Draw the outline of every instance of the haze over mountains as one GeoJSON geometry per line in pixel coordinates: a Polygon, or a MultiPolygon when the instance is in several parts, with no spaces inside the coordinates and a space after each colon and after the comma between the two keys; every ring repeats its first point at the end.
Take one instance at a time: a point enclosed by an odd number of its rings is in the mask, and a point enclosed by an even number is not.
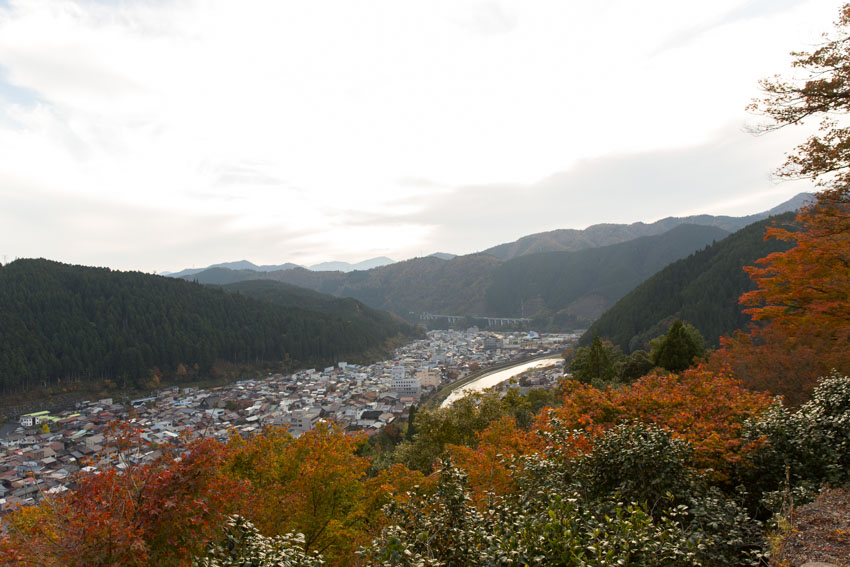
{"type": "Polygon", "coordinates": [[[389,310],[404,316],[423,313],[521,318],[536,318],[541,325],[563,328],[585,327],[641,282],[669,264],[726,237],[732,232],[770,215],[798,208],[810,195],[802,194],[770,211],[745,217],[700,215],[682,218],[666,218],[651,224],[635,223],[628,225],[595,225],[584,230],[564,230],[530,235],[515,242],[500,245],[480,253],[454,257],[447,254],[437,254],[359,271],[314,271],[299,267],[274,270],[232,269],[225,265],[182,276],[200,283],[221,285],[250,280],[274,280],[341,297],[350,297],[376,308],[389,310]]]}
{"type": "Polygon", "coordinates": [[[377,257],[353,264],[339,261],[325,262],[306,267],[291,263],[287,263],[276,265],[264,265],[258,266],[247,260],[219,263],[203,268],[197,268],[185,269],[175,273],[164,272],[160,275],[179,278],[201,272],[208,269],[219,268],[234,270],[250,270],[260,272],[267,272],[303,268],[315,271],[335,271],[348,272],[358,270],[366,270],[394,263],[392,259],[385,257],[377,257]]]}
{"type": "MultiPolygon", "coordinates": [[[[640,237],[662,234],[681,224],[689,224],[718,227],[730,233],[769,216],[797,210],[813,197],[812,193],[800,193],[789,200],[767,211],[742,217],[699,215],[683,217],[667,217],[651,223],[637,222],[630,224],[613,224],[607,223],[592,225],[584,229],[562,229],[527,235],[513,242],[503,243],[479,252],[505,260],[529,254],[558,251],[574,251],[624,242],[640,237]]],[[[337,271],[346,272],[371,269],[395,263],[392,259],[382,256],[355,263],[332,261],[306,266],[290,263],[258,266],[246,260],[213,264],[205,268],[192,268],[174,272],[161,272],[162,276],[183,277],[214,268],[224,268],[232,270],[250,270],[258,272],[273,272],[301,267],[313,271],[337,271]]],[[[456,258],[456,253],[436,252],[429,256],[447,261],[456,258]]]]}
{"type": "Polygon", "coordinates": [[[523,237],[514,242],[497,245],[482,252],[505,260],[524,255],[544,252],[576,250],[591,248],[628,241],[643,236],[652,236],[664,233],[681,224],[688,224],[717,227],[731,233],[753,223],[771,216],[797,210],[813,197],[812,193],[800,193],[791,199],[767,211],[742,217],[699,215],[683,217],[667,217],[652,223],[637,222],[628,225],[620,224],[601,224],[593,225],[583,230],[563,229],[534,234],[523,237]]]}

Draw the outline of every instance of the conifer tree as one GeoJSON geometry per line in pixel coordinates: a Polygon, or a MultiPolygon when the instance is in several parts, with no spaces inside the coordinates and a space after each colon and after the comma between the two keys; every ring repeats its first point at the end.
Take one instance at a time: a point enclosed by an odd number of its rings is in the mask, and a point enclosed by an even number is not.
{"type": "Polygon", "coordinates": [[[691,366],[696,357],[704,355],[704,346],[698,331],[694,327],[689,328],[678,319],[672,325],[664,339],[653,353],[653,363],[671,372],[680,372],[691,366]]]}

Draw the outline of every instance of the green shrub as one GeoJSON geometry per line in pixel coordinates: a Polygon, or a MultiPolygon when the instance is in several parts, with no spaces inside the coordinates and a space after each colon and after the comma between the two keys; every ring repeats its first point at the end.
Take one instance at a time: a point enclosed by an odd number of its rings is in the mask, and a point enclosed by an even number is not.
{"type": "Polygon", "coordinates": [[[288,534],[272,538],[263,536],[252,523],[237,515],[230,518],[224,538],[221,543],[209,545],[205,556],[195,559],[192,567],[319,567],[324,564],[320,555],[303,552],[304,538],[302,534],[288,534]]]}
{"type": "Polygon", "coordinates": [[[762,445],[750,454],[741,471],[741,476],[749,493],[761,495],[760,504],[772,512],[780,512],[782,507],[799,504],[811,500],[823,484],[842,485],[850,483],[850,378],[834,373],[821,379],[813,391],[812,398],[792,413],[778,401],[758,419],[747,421],[742,435],[748,440],[762,445]]]}
{"type": "Polygon", "coordinates": [[[590,499],[606,498],[614,496],[628,502],[644,502],[651,511],[673,500],[682,502],[692,490],[693,474],[687,467],[692,452],[689,444],[685,441],[673,438],[667,431],[654,425],[633,422],[618,425],[591,440],[593,448],[591,452],[574,460],[574,482],[577,489],[590,499]]]}

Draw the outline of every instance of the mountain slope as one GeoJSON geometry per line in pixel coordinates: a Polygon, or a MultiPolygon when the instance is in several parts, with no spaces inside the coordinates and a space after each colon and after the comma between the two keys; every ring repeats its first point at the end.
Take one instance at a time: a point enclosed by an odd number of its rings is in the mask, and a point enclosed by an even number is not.
{"type": "Polygon", "coordinates": [[[506,260],[525,255],[554,251],[573,251],[625,242],[643,236],[652,236],[662,234],[679,225],[688,224],[717,227],[731,233],[769,216],[797,210],[812,198],[812,193],[802,193],[768,211],[743,217],[700,215],[685,217],[668,217],[650,224],[639,222],[627,225],[619,224],[603,224],[593,225],[583,230],[571,229],[562,229],[529,235],[512,242],[498,245],[481,252],[506,260]]]}
{"type": "Polygon", "coordinates": [[[411,333],[409,326],[403,319],[389,312],[371,308],[352,298],[340,298],[293,285],[270,280],[253,280],[229,284],[221,287],[227,292],[237,293],[263,301],[286,307],[295,307],[328,315],[347,321],[357,323],[359,332],[365,333],[379,342],[397,336],[411,333]]]}
{"type": "Polygon", "coordinates": [[[625,353],[644,347],[648,341],[658,335],[664,333],[672,320],[678,318],[694,325],[703,335],[710,346],[717,346],[719,337],[744,326],[750,321],[737,302],[739,295],[754,288],[743,267],[772,252],[787,249],[791,244],[762,238],[767,224],[791,225],[794,213],[785,213],[753,224],[702,250],[671,264],[631,291],[600,317],[581,339],[580,344],[590,344],[595,333],[619,346],[625,353]]]}
{"type": "MultiPolygon", "coordinates": [[[[298,297],[287,305],[271,303],[176,279],[137,273],[68,265],[46,260],[18,260],[0,268],[0,391],[7,392],[63,383],[111,380],[124,385],[145,385],[158,371],[164,379],[181,379],[190,367],[201,373],[209,372],[218,359],[234,363],[269,364],[279,368],[283,360],[308,364],[332,363],[342,358],[356,362],[384,350],[386,341],[401,333],[413,334],[412,328],[367,312],[361,318],[328,314],[333,308],[342,313],[357,306],[333,307],[340,300],[327,297],[325,312],[297,307],[298,297]]],[[[307,303],[315,308],[322,301],[314,295],[307,303]]]]}
{"type": "Polygon", "coordinates": [[[495,270],[486,294],[487,312],[503,316],[549,316],[560,313],[562,318],[571,316],[577,322],[594,320],[606,309],[641,282],[671,262],[687,255],[713,241],[724,238],[728,233],[718,228],[692,225],[681,225],[662,235],[643,237],[624,243],[574,252],[554,252],[522,256],[503,263],[495,270]]]}
{"type": "Polygon", "coordinates": [[[194,268],[190,269],[185,269],[175,273],[163,273],[163,275],[175,278],[181,278],[201,272],[208,269],[221,268],[232,270],[247,270],[263,272],[291,269],[301,267],[295,264],[289,263],[278,265],[264,265],[258,266],[247,260],[228,262],[216,264],[203,268],[198,269],[194,268]]]}
{"type": "Polygon", "coordinates": [[[221,284],[250,279],[280,281],[338,296],[355,298],[370,306],[393,311],[401,315],[426,312],[456,315],[486,315],[510,317],[532,316],[549,319],[563,310],[562,319],[583,326],[598,316],[631,288],[668,263],[727,235],[721,229],[683,224],[668,235],[655,236],[592,250],[531,255],[505,262],[488,255],[476,254],[444,260],[434,257],[418,258],[370,270],[349,273],[333,272],[313,272],[302,268],[268,273],[241,271],[209,270],[189,277],[201,283],[221,284]]]}

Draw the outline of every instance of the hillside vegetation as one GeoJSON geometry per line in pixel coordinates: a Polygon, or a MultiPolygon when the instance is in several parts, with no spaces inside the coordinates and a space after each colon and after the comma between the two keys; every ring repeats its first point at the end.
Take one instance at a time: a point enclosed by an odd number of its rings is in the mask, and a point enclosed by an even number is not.
{"type": "Polygon", "coordinates": [[[292,307],[329,315],[358,325],[358,331],[366,334],[369,339],[379,342],[395,336],[412,333],[410,327],[403,319],[389,312],[371,308],[352,298],[339,298],[305,288],[270,280],[249,280],[221,286],[223,290],[286,307],[292,307]]]}
{"type": "MultiPolygon", "coordinates": [[[[207,439],[157,447],[156,460],[134,465],[134,455],[151,449],[132,428],[117,431],[107,456],[126,466],[79,476],[77,490],[54,495],[5,517],[0,536],[0,563],[17,566],[70,567],[97,565],[200,567],[344,566],[421,567],[496,566],[769,567],[820,559],[846,564],[846,523],[802,507],[818,497],[846,519],[846,498],[825,490],[850,487],[850,156],[850,132],[835,115],[850,114],[850,3],[841,8],[835,31],[811,53],[794,53],[795,77],[762,81],[766,99],[754,104],[781,127],[815,117],[820,128],[790,155],[780,175],[813,177],[822,190],[814,203],[796,215],[794,229],[771,227],[767,235],[791,246],[764,256],[746,270],[756,286],[731,302],[744,304],[754,323],[724,339],[706,363],[686,369],[650,370],[629,383],[564,378],[554,393],[484,392],[459,400],[449,407],[409,413],[407,425],[391,424],[371,438],[326,422],[297,437],[271,426],[247,438],[234,434],[226,444],[207,439]],[[796,533],[808,520],[820,537],[796,533]]],[[[108,270],[78,282],[64,275],[71,267],[54,270],[37,263],[41,270],[0,269],[0,292],[13,282],[16,294],[1,298],[29,319],[0,321],[3,342],[32,334],[28,325],[41,321],[59,337],[109,320],[112,334],[139,315],[122,310],[123,286],[110,286],[119,301],[97,293],[97,283],[114,277],[108,270]],[[105,306],[69,328],[53,311],[84,314],[89,295],[105,306]],[[91,288],[75,295],[62,290],[90,282],[91,288]]],[[[685,297],[715,285],[749,247],[727,245],[671,269],[670,288],[656,292],[685,297]]],[[[664,350],[684,345],[691,332],[681,322],[671,327],[664,350]]],[[[533,281],[551,282],[550,288],[531,288],[539,295],[562,287],[532,272],[533,281]]],[[[176,296],[197,286],[176,281],[167,291],[176,296]]],[[[203,298],[222,298],[221,290],[205,290],[203,298]]],[[[234,303],[252,301],[234,293],[224,296],[234,303]]],[[[47,352],[62,352],[60,342],[47,352]]]]}
{"type": "Polygon", "coordinates": [[[665,332],[674,319],[680,319],[696,327],[711,347],[718,346],[720,337],[746,326],[750,320],[736,300],[742,294],[756,287],[743,268],[770,253],[788,249],[790,245],[782,241],[764,239],[765,228],[769,225],[789,226],[793,222],[794,214],[786,213],[753,224],[707,247],[669,265],[626,294],[591,326],[579,342],[583,346],[589,345],[596,334],[610,341],[626,353],[645,348],[650,340],[665,332]]]}
{"type": "Polygon", "coordinates": [[[5,393],[55,385],[63,386],[107,380],[125,386],[143,386],[152,382],[210,374],[219,360],[235,363],[268,364],[273,366],[330,363],[344,359],[355,361],[387,353],[387,340],[414,333],[412,328],[387,315],[380,315],[354,301],[342,302],[338,299],[298,290],[276,290],[274,303],[247,297],[247,293],[229,293],[181,280],[138,273],[68,265],[45,260],[18,260],[0,268],[0,382],[0,391],[5,393]],[[284,299],[287,293],[295,293],[289,301],[284,299]]]}
{"type": "Polygon", "coordinates": [[[694,225],[681,225],[662,235],[643,237],[619,244],[574,252],[555,252],[523,256],[500,264],[493,273],[485,295],[489,313],[502,316],[548,316],[560,314],[572,315],[583,321],[595,320],[606,309],[641,282],[668,264],[716,240],[724,238],[728,233],[718,228],[694,225]]]}

